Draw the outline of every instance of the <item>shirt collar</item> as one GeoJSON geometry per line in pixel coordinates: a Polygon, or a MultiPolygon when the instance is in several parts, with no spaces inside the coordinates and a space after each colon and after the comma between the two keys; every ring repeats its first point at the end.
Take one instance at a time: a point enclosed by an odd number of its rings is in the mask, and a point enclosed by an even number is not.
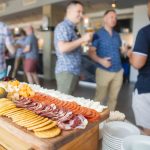
{"type": "MultiPolygon", "coordinates": [[[[109,34],[107,30],[103,27],[102,28],[103,31],[108,33],[109,34]]],[[[116,33],[114,32],[116,31],[112,30],[112,36],[116,33]]]]}
{"type": "Polygon", "coordinates": [[[67,24],[73,28],[76,28],[76,26],[73,22],[66,18],[64,19],[66,20],[64,20],[67,24]]]}

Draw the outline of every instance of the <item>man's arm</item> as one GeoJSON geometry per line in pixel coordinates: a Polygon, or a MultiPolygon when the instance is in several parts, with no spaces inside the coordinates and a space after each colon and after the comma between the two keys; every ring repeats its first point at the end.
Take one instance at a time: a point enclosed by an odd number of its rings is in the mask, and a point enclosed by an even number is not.
{"type": "Polygon", "coordinates": [[[6,46],[11,55],[14,55],[16,50],[14,45],[10,44],[7,44],[6,42],[6,46]]]}
{"type": "Polygon", "coordinates": [[[127,54],[127,55],[129,58],[130,63],[133,67],[137,69],[141,69],[146,63],[147,59],[147,55],[141,53],[133,52],[131,51],[133,50],[129,50],[127,54]]]}
{"type": "Polygon", "coordinates": [[[107,68],[109,68],[112,64],[111,63],[111,59],[109,57],[103,58],[102,58],[98,56],[97,56],[96,52],[96,48],[95,47],[91,47],[89,51],[88,52],[89,57],[96,62],[102,65],[107,68]]]}
{"type": "Polygon", "coordinates": [[[4,29],[3,28],[5,35],[5,45],[8,50],[12,56],[13,54],[14,56],[16,49],[14,45],[14,40],[12,34],[10,30],[6,25],[4,29]]]}
{"type": "Polygon", "coordinates": [[[129,60],[131,64],[132,66],[133,64],[133,67],[137,69],[141,69],[146,63],[148,55],[149,44],[147,38],[146,33],[147,35],[146,30],[145,32],[142,28],[138,33],[136,39],[134,48],[133,52],[132,50],[129,50],[127,53],[128,58],[129,56],[129,60]]]}
{"type": "Polygon", "coordinates": [[[82,45],[84,43],[91,41],[92,37],[92,34],[91,33],[87,33],[80,38],[76,40],[72,41],[67,41],[69,42],[64,41],[60,41],[58,42],[58,46],[59,50],[63,53],[65,53],[73,51],[78,47],[82,45]]]}
{"type": "Polygon", "coordinates": [[[31,46],[29,45],[28,45],[24,47],[23,52],[24,53],[26,53],[30,51],[31,46]]]}
{"type": "Polygon", "coordinates": [[[81,46],[81,45],[83,41],[81,38],[80,39],[69,42],[61,41],[58,42],[58,46],[59,50],[63,53],[70,52],[74,50],[78,47],[81,46]]]}

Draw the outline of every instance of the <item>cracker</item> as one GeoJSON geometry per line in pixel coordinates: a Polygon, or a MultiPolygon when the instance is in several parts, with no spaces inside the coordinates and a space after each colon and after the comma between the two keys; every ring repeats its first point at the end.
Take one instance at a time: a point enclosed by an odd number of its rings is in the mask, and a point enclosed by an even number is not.
{"type": "Polygon", "coordinates": [[[38,131],[34,132],[36,136],[38,136],[40,138],[50,138],[58,136],[61,132],[61,129],[57,127],[53,127],[55,128],[52,128],[48,130],[42,131],[38,131]]]}
{"type": "Polygon", "coordinates": [[[24,127],[30,128],[36,126],[45,122],[49,120],[48,118],[46,118],[42,119],[43,120],[36,122],[31,123],[33,122],[31,122],[25,125],[27,126],[24,127]]]}
{"type": "Polygon", "coordinates": [[[32,127],[26,128],[29,130],[33,130],[38,128],[43,127],[51,123],[52,121],[53,120],[48,120],[40,124],[36,125],[32,127]]]}
{"type": "Polygon", "coordinates": [[[25,127],[32,124],[36,124],[44,119],[43,117],[39,116],[37,118],[26,120],[22,120],[18,122],[15,122],[19,125],[21,125],[25,127]]]}
{"type": "Polygon", "coordinates": [[[58,124],[56,123],[58,122],[54,121],[52,123],[43,127],[35,129],[34,131],[36,132],[37,131],[42,131],[50,129],[56,126],[58,124]]]}

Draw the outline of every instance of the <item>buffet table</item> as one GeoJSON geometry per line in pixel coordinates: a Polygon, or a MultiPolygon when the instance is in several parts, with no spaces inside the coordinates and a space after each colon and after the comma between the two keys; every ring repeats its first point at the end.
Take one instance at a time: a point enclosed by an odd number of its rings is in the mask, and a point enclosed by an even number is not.
{"type": "Polygon", "coordinates": [[[8,150],[71,150],[97,150],[98,148],[99,142],[98,144],[99,136],[99,123],[108,118],[109,114],[109,110],[105,109],[101,114],[101,119],[97,122],[93,123],[89,123],[85,130],[80,129],[76,129],[69,131],[62,131],[61,135],[57,137],[49,139],[42,139],[35,136],[32,132],[28,131],[24,128],[19,126],[14,123],[9,119],[4,117],[0,117],[0,144],[8,150]]]}

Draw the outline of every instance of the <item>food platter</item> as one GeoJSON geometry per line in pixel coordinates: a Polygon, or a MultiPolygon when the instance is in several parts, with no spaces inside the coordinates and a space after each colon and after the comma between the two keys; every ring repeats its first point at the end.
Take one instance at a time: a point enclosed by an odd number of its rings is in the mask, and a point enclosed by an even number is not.
{"type": "MultiPolygon", "coordinates": [[[[77,145],[82,142],[86,143],[79,147],[90,147],[90,142],[95,143],[95,150],[98,144],[99,122],[100,122],[108,118],[109,114],[109,111],[106,107],[100,106],[88,100],[86,104],[89,102],[91,107],[93,103],[93,108],[77,103],[80,99],[66,95],[61,94],[56,91],[48,90],[38,87],[34,85],[29,85],[25,83],[19,83],[16,81],[11,82],[0,84],[0,86],[4,87],[8,93],[8,98],[1,99],[0,106],[0,133],[4,132],[2,139],[0,139],[1,144],[10,149],[18,147],[17,143],[22,143],[24,149],[28,149],[32,147],[37,147],[42,150],[53,149],[63,149],[63,147],[74,142],[80,138],[80,142],[79,141],[77,145]],[[7,140],[7,138],[13,136],[15,137],[11,141],[11,142],[7,140]],[[13,144],[16,140],[17,142],[15,147],[13,144]],[[87,138],[89,134],[92,137],[87,138]],[[90,139],[89,143],[85,142],[90,139]],[[85,136],[82,140],[81,136],[85,136]],[[2,101],[6,101],[3,104],[2,101]],[[94,138],[97,141],[93,141],[94,138]],[[6,137],[5,135],[10,135],[6,137]],[[96,111],[100,110],[101,112],[96,111]]],[[[79,102],[84,101],[82,97],[79,102]]]]}

